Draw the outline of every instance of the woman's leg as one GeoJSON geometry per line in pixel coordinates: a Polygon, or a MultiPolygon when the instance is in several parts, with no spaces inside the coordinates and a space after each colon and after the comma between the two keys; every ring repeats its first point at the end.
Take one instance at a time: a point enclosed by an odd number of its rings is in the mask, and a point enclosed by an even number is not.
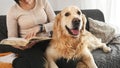
{"type": "Polygon", "coordinates": [[[29,65],[28,61],[27,61],[23,58],[19,58],[21,57],[17,58],[13,61],[12,67],[13,65],[13,68],[30,68],[29,65]]]}
{"type": "Polygon", "coordinates": [[[13,67],[16,68],[45,68],[44,64],[45,66],[45,60],[46,62],[44,55],[44,51],[46,47],[43,47],[48,45],[48,42],[44,43],[46,42],[42,42],[35,45],[35,46],[29,49],[27,49],[23,51],[20,53],[19,52],[19,57],[14,60],[13,63],[13,67]]]}
{"type": "Polygon", "coordinates": [[[13,67],[16,68],[44,68],[45,62],[44,56],[42,51],[38,50],[28,50],[26,51],[19,56],[21,57],[16,58],[13,62],[13,67]]]}
{"type": "Polygon", "coordinates": [[[23,50],[17,49],[9,45],[1,44],[0,45],[0,53],[10,52],[17,53],[21,53],[22,51],[23,50]]]}

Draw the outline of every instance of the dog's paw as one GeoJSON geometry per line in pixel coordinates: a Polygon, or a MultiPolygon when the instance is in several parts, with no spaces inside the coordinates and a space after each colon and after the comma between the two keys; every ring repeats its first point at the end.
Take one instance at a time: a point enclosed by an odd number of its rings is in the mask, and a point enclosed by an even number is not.
{"type": "Polygon", "coordinates": [[[110,47],[106,47],[102,50],[106,53],[111,52],[111,48],[110,47]]]}
{"type": "Polygon", "coordinates": [[[78,63],[76,68],[88,68],[88,67],[85,63],[81,62],[78,63]]]}

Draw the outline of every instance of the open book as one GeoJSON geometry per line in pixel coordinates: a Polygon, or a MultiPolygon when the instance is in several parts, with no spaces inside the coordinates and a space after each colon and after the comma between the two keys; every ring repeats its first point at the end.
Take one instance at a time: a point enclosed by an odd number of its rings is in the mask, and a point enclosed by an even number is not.
{"type": "Polygon", "coordinates": [[[16,46],[25,46],[31,42],[34,41],[41,41],[51,39],[50,37],[33,37],[33,38],[26,40],[28,39],[20,38],[9,38],[3,39],[0,43],[0,44],[4,44],[16,46]]]}

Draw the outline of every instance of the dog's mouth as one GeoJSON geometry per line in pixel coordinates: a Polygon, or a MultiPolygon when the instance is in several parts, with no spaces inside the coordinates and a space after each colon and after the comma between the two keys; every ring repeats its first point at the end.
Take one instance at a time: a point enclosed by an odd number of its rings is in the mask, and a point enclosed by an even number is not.
{"type": "Polygon", "coordinates": [[[70,34],[75,36],[79,34],[79,30],[80,29],[76,28],[71,29],[66,26],[65,26],[67,30],[69,33],[70,34]]]}

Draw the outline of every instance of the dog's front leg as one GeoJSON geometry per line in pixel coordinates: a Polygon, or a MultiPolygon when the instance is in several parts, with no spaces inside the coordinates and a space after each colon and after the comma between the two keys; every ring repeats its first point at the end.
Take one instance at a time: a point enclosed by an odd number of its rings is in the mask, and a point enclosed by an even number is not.
{"type": "Polygon", "coordinates": [[[47,57],[47,63],[45,64],[45,68],[58,68],[58,67],[52,57],[47,57]]]}
{"type": "Polygon", "coordinates": [[[47,61],[46,68],[58,68],[58,67],[55,62],[57,58],[57,54],[54,52],[57,52],[53,49],[49,49],[46,51],[46,55],[47,61]]]}
{"type": "Polygon", "coordinates": [[[99,68],[97,66],[95,63],[94,59],[90,51],[89,51],[89,49],[85,49],[83,54],[82,54],[82,61],[85,65],[80,65],[85,67],[78,67],[78,68],[99,68]],[[86,66],[85,66],[86,65],[86,66]]]}
{"type": "Polygon", "coordinates": [[[54,61],[50,60],[49,63],[48,68],[58,68],[58,67],[54,61]]]}
{"type": "Polygon", "coordinates": [[[47,61],[45,65],[45,68],[58,68],[58,67],[53,59],[50,59],[50,56],[49,59],[47,57],[47,61]]]}
{"type": "Polygon", "coordinates": [[[80,61],[79,63],[78,61],[76,68],[88,68],[88,67],[84,62],[80,61]]]}

